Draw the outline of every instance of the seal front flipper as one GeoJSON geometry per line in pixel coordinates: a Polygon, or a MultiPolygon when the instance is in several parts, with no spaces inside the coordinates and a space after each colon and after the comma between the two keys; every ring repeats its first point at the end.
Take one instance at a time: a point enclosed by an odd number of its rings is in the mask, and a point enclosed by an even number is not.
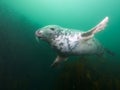
{"type": "Polygon", "coordinates": [[[56,67],[57,66],[63,61],[67,60],[68,57],[64,56],[62,56],[58,55],[55,60],[51,65],[51,67],[56,67]]]}
{"type": "Polygon", "coordinates": [[[105,17],[101,22],[94,27],[88,31],[81,34],[81,37],[86,40],[87,40],[93,37],[95,33],[96,34],[98,32],[102,31],[106,26],[109,19],[108,17],[105,17]]]}

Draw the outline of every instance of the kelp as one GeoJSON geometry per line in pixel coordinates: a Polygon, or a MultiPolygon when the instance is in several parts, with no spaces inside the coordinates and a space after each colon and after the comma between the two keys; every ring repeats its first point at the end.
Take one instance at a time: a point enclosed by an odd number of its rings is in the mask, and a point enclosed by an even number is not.
{"type": "Polygon", "coordinates": [[[108,70],[109,66],[108,64],[108,60],[104,61],[106,60],[101,60],[101,58],[97,58],[97,59],[96,61],[95,57],[81,57],[77,60],[74,60],[70,62],[66,62],[64,65],[64,66],[61,71],[61,73],[58,77],[56,81],[56,84],[54,90],[120,90],[120,79],[119,74],[116,78],[116,76],[113,75],[115,74],[111,72],[113,71],[108,70]]]}

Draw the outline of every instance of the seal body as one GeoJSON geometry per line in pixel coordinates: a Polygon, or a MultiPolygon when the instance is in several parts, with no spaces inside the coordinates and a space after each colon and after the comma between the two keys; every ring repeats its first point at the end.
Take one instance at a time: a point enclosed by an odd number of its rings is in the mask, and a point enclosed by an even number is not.
{"type": "Polygon", "coordinates": [[[87,55],[93,54],[100,55],[104,53],[104,49],[97,39],[94,38],[94,35],[98,32],[102,31],[105,27],[108,21],[108,17],[105,17],[101,22],[91,29],[85,32],[85,31],[78,30],[66,28],[64,28],[58,25],[49,25],[39,29],[35,32],[36,37],[37,37],[49,43],[52,47],[57,53],[58,55],[55,61],[54,61],[52,65],[56,65],[60,62],[67,59],[69,57],[67,56],[74,55],[84,55],[89,54],[87,55]]]}
{"type": "Polygon", "coordinates": [[[81,34],[84,32],[76,30],[75,30],[64,28],[63,30],[56,35],[55,36],[54,40],[53,38],[52,41],[50,43],[53,48],[58,52],[56,53],[60,53],[58,54],[65,56],[63,55],[67,56],[72,55],[76,55],[91,54],[100,54],[104,52],[104,51],[101,44],[94,38],[92,38],[88,40],[86,40],[82,39],[81,34]]]}

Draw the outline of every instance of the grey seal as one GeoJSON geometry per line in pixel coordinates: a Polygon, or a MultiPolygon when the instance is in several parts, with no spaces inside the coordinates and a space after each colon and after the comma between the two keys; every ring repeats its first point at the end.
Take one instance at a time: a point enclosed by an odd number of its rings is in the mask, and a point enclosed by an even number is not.
{"type": "Polygon", "coordinates": [[[58,65],[61,61],[63,61],[67,60],[69,56],[74,55],[80,56],[81,55],[91,55],[93,54],[101,56],[102,55],[105,53],[105,49],[104,48],[100,43],[100,42],[93,36],[97,33],[103,30],[106,26],[108,22],[109,18],[107,17],[106,16],[103,20],[94,27],[91,29],[87,31],[83,31],[74,29],[65,28],[58,25],[48,25],[39,29],[35,32],[36,37],[45,41],[48,42],[57,53],[58,55],[54,62],[53,62],[52,66],[54,66],[58,65]]]}

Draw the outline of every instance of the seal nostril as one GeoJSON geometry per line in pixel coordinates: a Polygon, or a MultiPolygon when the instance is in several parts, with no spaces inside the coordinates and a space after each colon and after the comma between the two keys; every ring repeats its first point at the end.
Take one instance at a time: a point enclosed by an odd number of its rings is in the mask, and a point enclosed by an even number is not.
{"type": "Polygon", "coordinates": [[[42,34],[38,29],[35,33],[36,36],[40,38],[42,37],[42,34]]]}

